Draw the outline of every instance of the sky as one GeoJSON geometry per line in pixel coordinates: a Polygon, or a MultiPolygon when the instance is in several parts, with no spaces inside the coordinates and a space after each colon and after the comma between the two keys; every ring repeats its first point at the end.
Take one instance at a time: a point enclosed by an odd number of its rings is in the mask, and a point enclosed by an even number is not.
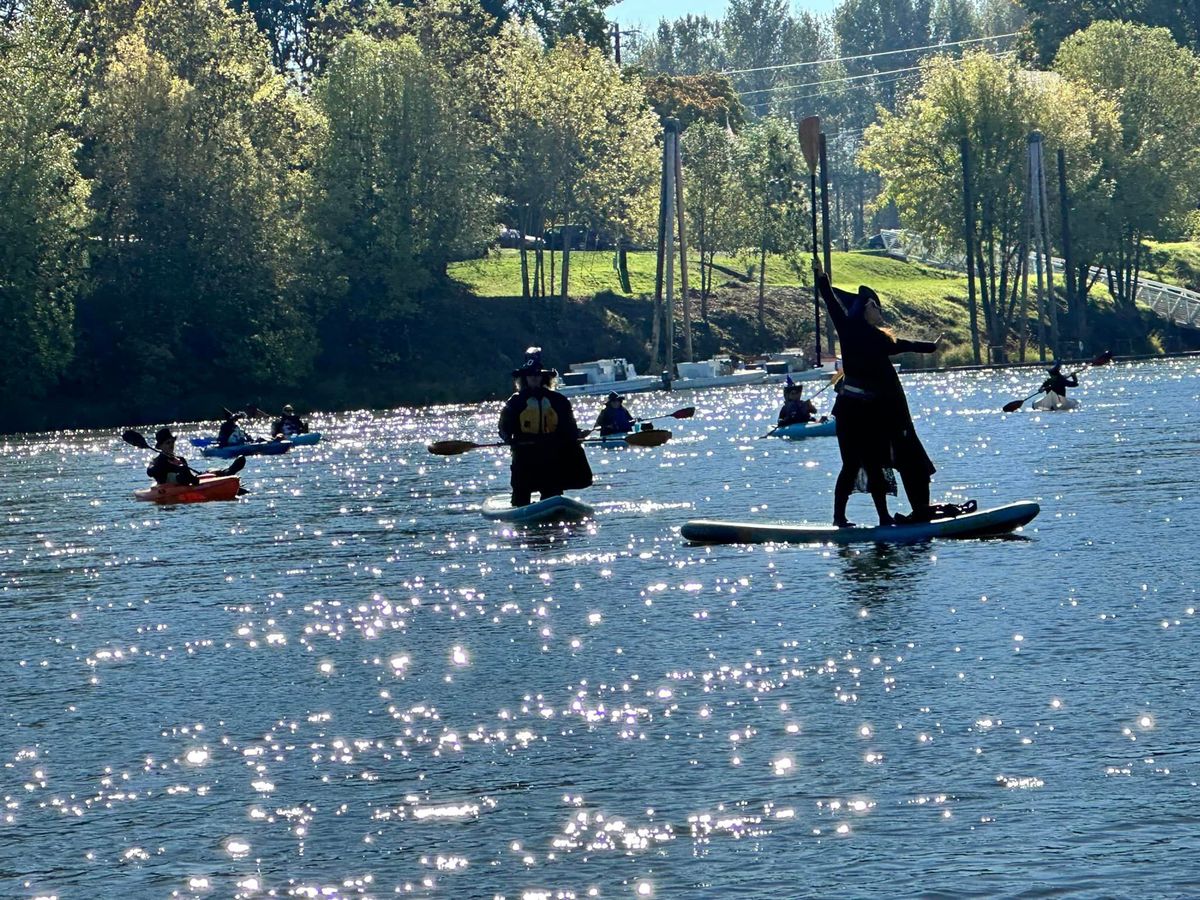
{"type": "MultiPolygon", "coordinates": [[[[609,15],[625,26],[645,25],[652,27],[662,18],[673,19],[689,14],[719,18],[723,16],[726,6],[726,0],[621,0],[609,9],[609,15]]],[[[836,4],[834,0],[795,0],[793,7],[798,10],[803,9],[821,15],[831,12],[836,4]]]]}

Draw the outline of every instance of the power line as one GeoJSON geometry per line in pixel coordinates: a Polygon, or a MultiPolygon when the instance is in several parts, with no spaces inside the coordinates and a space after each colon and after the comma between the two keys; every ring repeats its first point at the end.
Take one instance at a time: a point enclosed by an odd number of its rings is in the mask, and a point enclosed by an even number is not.
{"type": "Polygon", "coordinates": [[[1012,37],[1023,33],[1018,31],[1009,33],[949,42],[943,42],[920,47],[913,47],[845,57],[791,63],[735,70],[723,70],[719,74],[730,75],[746,74],[758,72],[853,61],[892,55],[964,45],[1012,37]]]}
{"type": "MultiPolygon", "coordinates": [[[[799,88],[815,87],[832,84],[838,84],[874,78],[886,75],[908,72],[920,71],[921,65],[903,68],[843,77],[835,79],[813,82],[794,83],[786,85],[780,85],[738,93],[739,98],[755,94],[799,88]]],[[[988,54],[996,58],[1003,58],[1013,55],[1013,51],[997,51],[988,54]]]]}
{"type": "MultiPolygon", "coordinates": [[[[809,94],[792,96],[781,98],[770,98],[768,102],[775,104],[789,103],[809,99],[813,99],[830,96],[835,96],[838,92],[835,90],[828,90],[809,94]]],[[[874,86],[880,86],[909,81],[917,77],[916,73],[915,74],[901,75],[895,78],[869,85],[853,85],[853,87],[874,86]]]]}

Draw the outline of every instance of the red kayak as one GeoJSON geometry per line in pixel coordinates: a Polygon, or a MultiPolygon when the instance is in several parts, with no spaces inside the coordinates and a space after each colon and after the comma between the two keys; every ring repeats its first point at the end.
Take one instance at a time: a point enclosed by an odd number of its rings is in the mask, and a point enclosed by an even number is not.
{"type": "Polygon", "coordinates": [[[133,495],[136,500],[166,504],[180,504],[230,500],[236,499],[240,486],[240,479],[236,476],[201,475],[199,485],[159,484],[134,492],[133,495]]]}

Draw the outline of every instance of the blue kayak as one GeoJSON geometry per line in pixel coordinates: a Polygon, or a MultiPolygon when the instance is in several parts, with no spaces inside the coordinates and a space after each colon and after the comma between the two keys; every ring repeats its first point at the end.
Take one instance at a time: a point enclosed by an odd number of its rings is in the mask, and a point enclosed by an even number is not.
{"type": "Polygon", "coordinates": [[[771,435],[793,440],[824,436],[832,436],[836,434],[836,420],[831,417],[824,422],[797,423],[791,425],[775,427],[771,435]]]}
{"type": "MultiPolygon", "coordinates": [[[[315,445],[321,440],[322,434],[319,432],[308,432],[298,435],[293,435],[286,438],[294,446],[300,446],[315,445]]],[[[190,443],[194,446],[200,448],[212,447],[217,441],[216,437],[206,436],[204,437],[194,437],[190,439],[190,443]]]]}
{"type": "Polygon", "coordinates": [[[204,457],[234,458],[240,456],[267,455],[277,455],[287,452],[293,445],[292,441],[273,441],[259,441],[223,446],[208,446],[200,449],[204,457]]]}

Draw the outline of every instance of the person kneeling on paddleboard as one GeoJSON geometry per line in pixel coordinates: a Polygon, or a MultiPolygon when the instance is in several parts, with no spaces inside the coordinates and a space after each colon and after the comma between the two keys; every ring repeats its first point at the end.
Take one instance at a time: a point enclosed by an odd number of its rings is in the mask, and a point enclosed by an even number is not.
{"type": "Polygon", "coordinates": [[[601,437],[620,434],[626,434],[634,430],[635,421],[631,414],[624,406],[625,397],[615,392],[610,392],[607,397],[605,406],[601,410],[597,417],[594,428],[598,428],[601,437]]]}
{"type": "Polygon", "coordinates": [[[512,372],[516,390],[503,407],[499,420],[499,435],[512,449],[511,482],[512,489],[511,502],[514,507],[529,505],[533,491],[539,492],[541,499],[562,495],[564,490],[590,487],[593,477],[584,449],[579,443],[580,435],[570,401],[563,395],[551,389],[556,370],[543,368],[541,348],[529,347],[526,352],[523,364],[512,372]]]}
{"type": "Polygon", "coordinates": [[[795,424],[803,424],[813,421],[816,411],[815,405],[809,400],[803,398],[803,385],[793,382],[788,375],[784,388],[784,395],[785,401],[779,413],[777,427],[783,427],[795,424]]]}
{"type": "Polygon", "coordinates": [[[1067,387],[1078,387],[1078,380],[1076,374],[1064,375],[1061,371],[1061,361],[1055,360],[1051,368],[1047,370],[1049,376],[1042,386],[1042,391],[1048,395],[1048,407],[1052,409],[1065,405],[1067,387]]]}
{"type": "Polygon", "coordinates": [[[156,431],[155,440],[155,447],[159,452],[147,469],[147,475],[159,484],[198,485],[199,479],[188,465],[185,459],[175,454],[176,437],[167,426],[156,431]]]}
{"type": "Polygon", "coordinates": [[[904,352],[932,353],[937,350],[942,338],[934,342],[898,339],[884,327],[879,295],[865,285],[856,294],[834,289],[818,260],[813,260],[817,284],[841,343],[844,377],[837,388],[838,394],[832,411],[838,422],[837,435],[842,467],[834,487],[834,525],[851,528],[846,512],[848,498],[853,491],[867,491],[872,497],[881,525],[895,524],[887,505],[887,493],[896,494],[894,470],[899,470],[913,513],[903,521],[928,521],[932,515],[929,502],[930,480],[936,470],[915,431],[904,391],[889,357],[904,352]]]}

